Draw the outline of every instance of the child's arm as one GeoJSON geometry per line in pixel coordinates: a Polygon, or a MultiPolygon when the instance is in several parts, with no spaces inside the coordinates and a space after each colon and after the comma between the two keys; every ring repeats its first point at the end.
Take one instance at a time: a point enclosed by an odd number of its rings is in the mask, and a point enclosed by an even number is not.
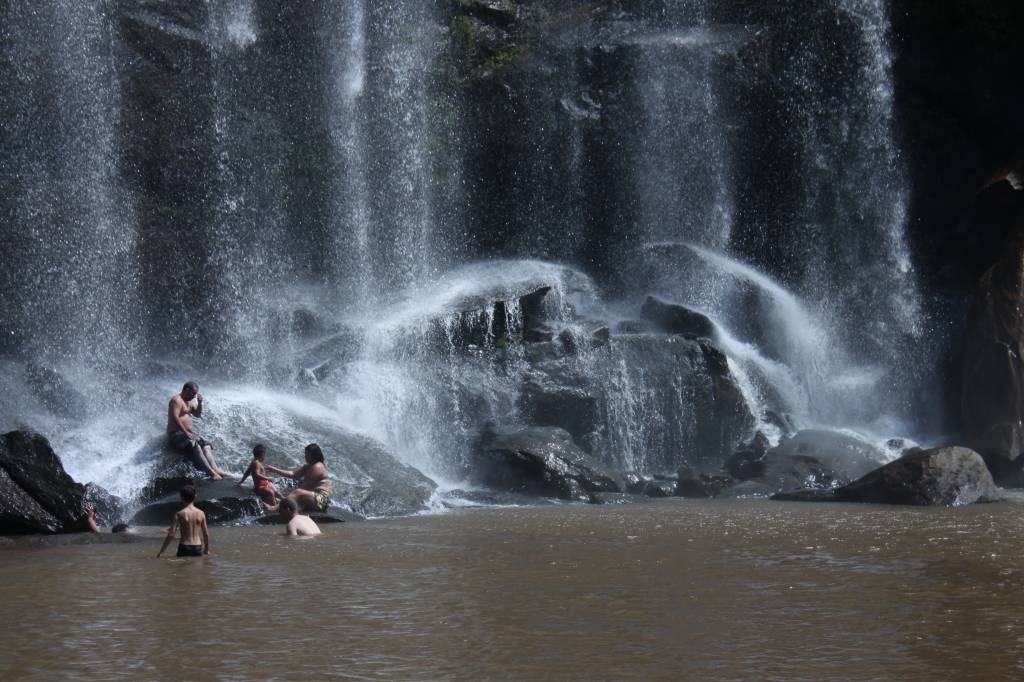
{"type": "Polygon", "coordinates": [[[178,523],[178,519],[176,515],[167,531],[163,544],[156,557],[159,558],[169,545],[175,536],[178,523]]]}
{"type": "Polygon", "coordinates": [[[252,473],[255,481],[255,476],[253,463],[250,463],[249,467],[246,470],[241,479],[237,480],[237,485],[241,486],[244,482],[246,478],[252,473]]]}

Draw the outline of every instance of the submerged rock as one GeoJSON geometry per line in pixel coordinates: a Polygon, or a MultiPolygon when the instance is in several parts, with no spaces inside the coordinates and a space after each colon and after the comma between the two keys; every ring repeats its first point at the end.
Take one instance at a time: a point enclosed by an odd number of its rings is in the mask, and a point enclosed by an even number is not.
{"type": "Polygon", "coordinates": [[[904,505],[935,506],[956,506],[980,502],[996,501],[1002,498],[984,461],[979,454],[967,448],[953,446],[926,450],[916,449],[849,484],[833,490],[801,490],[774,495],[771,499],[797,501],[833,501],[904,505]]]}
{"type": "Polygon", "coordinates": [[[589,501],[593,492],[621,492],[623,485],[620,477],[605,468],[574,444],[569,433],[561,428],[522,428],[502,429],[488,427],[482,435],[471,475],[480,483],[500,490],[570,500],[589,501]]]}

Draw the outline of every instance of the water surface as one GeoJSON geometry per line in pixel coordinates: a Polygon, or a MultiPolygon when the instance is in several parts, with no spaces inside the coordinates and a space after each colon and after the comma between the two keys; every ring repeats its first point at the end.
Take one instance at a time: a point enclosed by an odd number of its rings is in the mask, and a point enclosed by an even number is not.
{"type": "Polygon", "coordinates": [[[271,528],[214,529],[212,558],[154,560],[159,543],[10,548],[0,551],[0,618],[5,625],[0,674],[4,679],[221,680],[351,679],[568,680],[630,679],[757,680],[1017,680],[1024,676],[1021,507],[1014,502],[955,509],[904,509],[868,506],[672,500],[637,507],[570,506],[481,510],[325,527],[325,536],[309,541],[287,540],[271,528]]]}

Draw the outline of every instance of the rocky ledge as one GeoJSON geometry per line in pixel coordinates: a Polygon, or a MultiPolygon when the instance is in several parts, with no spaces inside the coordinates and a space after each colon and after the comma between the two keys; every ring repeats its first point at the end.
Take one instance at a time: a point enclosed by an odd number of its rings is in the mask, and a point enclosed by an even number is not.
{"type": "Polygon", "coordinates": [[[20,534],[37,533],[46,534],[80,532],[88,529],[84,511],[86,506],[96,506],[100,522],[110,522],[119,513],[117,500],[98,487],[93,485],[85,486],[74,481],[67,473],[45,437],[35,433],[24,431],[11,431],[0,437],[0,534],[20,534]]]}
{"type": "Polygon", "coordinates": [[[963,447],[943,447],[927,450],[913,449],[898,459],[871,472],[847,485],[833,489],[808,489],[776,494],[771,499],[797,501],[829,501],[928,506],[957,506],[979,502],[998,501],[1001,496],[984,461],[978,453],[963,447]]]}

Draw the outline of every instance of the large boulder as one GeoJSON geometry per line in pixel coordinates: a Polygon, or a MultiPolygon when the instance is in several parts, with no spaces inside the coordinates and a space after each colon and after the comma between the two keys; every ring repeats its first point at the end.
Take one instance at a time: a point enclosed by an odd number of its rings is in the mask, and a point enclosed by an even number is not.
{"type": "Polygon", "coordinates": [[[755,420],[730,370],[725,355],[708,339],[679,335],[641,334],[624,336],[610,336],[607,343],[572,354],[558,352],[545,344],[535,344],[536,349],[546,352],[527,355],[530,364],[517,399],[519,418],[531,426],[558,427],[570,432],[576,442],[607,467],[641,473],[674,475],[684,460],[702,471],[715,471],[743,440],[749,437],[755,420]]]}
{"type": "Polygon", "coordinates": [[[417,513],[427,509],[437,484],[417,469],[402,462],[372,439],[349,433],[343,434],[337,433],[318,440],[324,450],[333,481],[332,499],[337,504],[363,517],[399,516],[417,513]]]}
{"type": "Polygon", "coordinates": [[[823,430],[805,430],[797,433],[794,437],[782,440],[779,445],[769,450],[760,462],[763,467],[763,474],[748,479],[764,485],[775,492],[794,489],[811,488],[829,489],[851,482],[876,468],[886,460],[885,454],[874,446],[846,434],[823,430]]]}
{"type": "Polygon", "coordinates": [[[954,446],[926,450],[914,449],[898,459],[871,472],[859,479],[842,487],[830,490],[807,490],[776,494],[772,499],[803,501],[834,501],[927,506],[956,506],[974,503],[1000,500],[1001,496],[987,467],[979,454],[967,448],[954,446]]]}
{"type": "Polygon", "coordinates": [[[1001,257],[980,279],[970,316],[964,350],[961,409],[968,444],[982,455],[997,480],[1013,482],[1024,467],[1024,371],[1024,216],[1018,215],[1016,229],[1004,246],[1001,257]]]}
{"type": "Polygon", "coordinates": [[[83,514],[87,499],[87,489],[67,475],[59,458],[51,448],[46,438],[38,434],[24,431],[12,431],[0,437],[0,534],[74,532],[83,529],[83,514]]]}
{"type": "MultiPolygon", "coordinates": [[[[437,484],[414,468],[403,463],[374,440],[357,434],[331,429],[311,422],[295,424],[300,438],[281,439],[273,434],[250,434],[244,439],[264,443],[270,453],[268,461],[282,468],[294,469],[303,464],[299,457],[305,444],[315,441],[322,447],[333,484],[331,498],[338,514],[352,513],[359,517],[375,517],[413,514],[427,509],[437,484]]],[[[208,501],[198,506],[208,513],[211,523],[235,523],[263,513],[249,485],[241,488],[228,481],[209,481],[186,462],[150,449],[145,451],[156,458],[149,480],[140,492],[138,501],[145,506],[136,516],[134,523],[150,525],[178,504],[178,492],[183,484],[195,482],[198,486],[199,499],[208,501]]]]}
{"type": "Polygon", "coordinates": [[[623,483],[619,476],[608,470],[573,443],[570,433],[562,429],[550,427],[512,428],[506,429],[487,427],[481,437],[471,475],[479,483],[499,490],[568,500],[589,501],[593,492],[622,492],[623,483]]]}
{"type": "Polygon", "coordinates": [[[163,479],[159,482],[162,495],[154,499],[137,511],[131,521],[131,525],[169,525],[177,511],[181,509],[180,487],[187,483],[194,485],[197,493],[195,505],[206,513],[209,524],[217,525],[237,522],[262,515],[264,511],[259,499],[253,495],[249,486],[242,487],[229,480],[214,481],[203,479],[183,479],[171,482],[171,479],[163,479]]]}
{"type": "Polygon", "coordinates": [[[714,323],[706,316],[681,305],[666,302],[649,295],[641,309],[642,317],[656,325],[664,332],[674,334],[689,334],[701,337],[714,338],[716,333],[714,323]]]}

